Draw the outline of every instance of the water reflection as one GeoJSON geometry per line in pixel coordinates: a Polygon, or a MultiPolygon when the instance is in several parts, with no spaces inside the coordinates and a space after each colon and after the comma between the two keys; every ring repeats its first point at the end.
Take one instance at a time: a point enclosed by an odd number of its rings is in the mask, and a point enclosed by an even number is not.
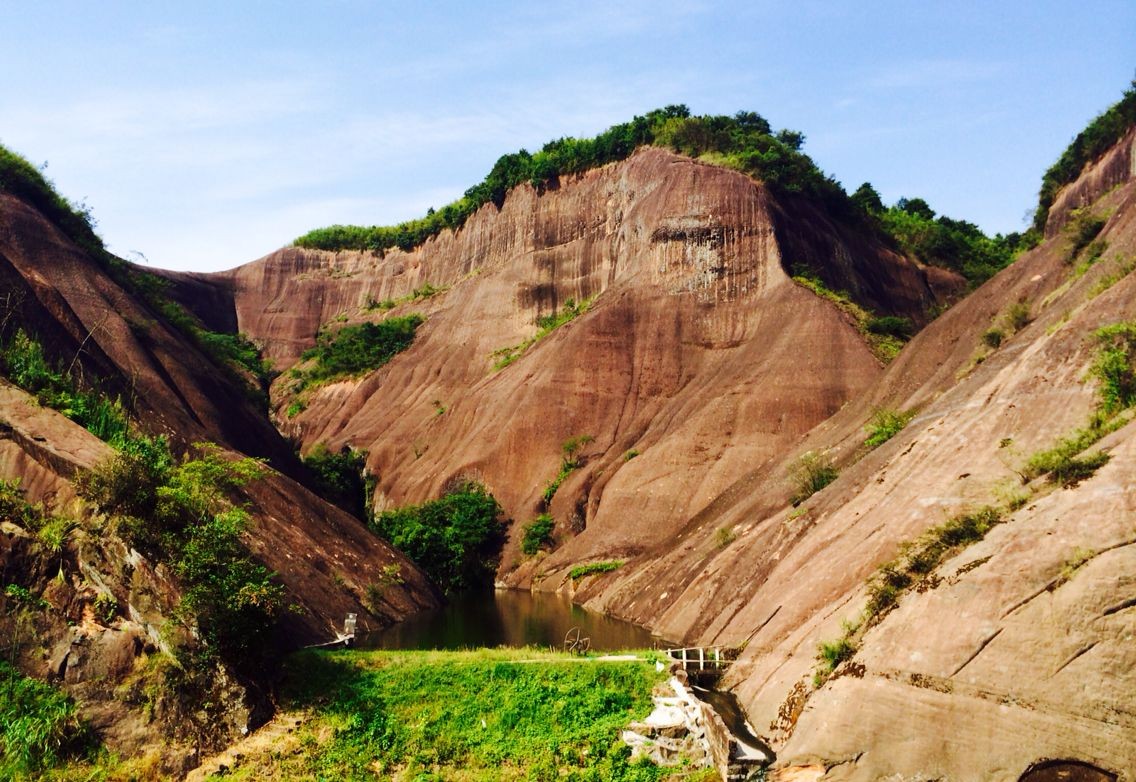
{"type": "Polygon", "coordinates": [[[453,649],[502,646],[519,647],[528,645],[561,647],[569,630],[578,626],[583,634],[591,639],[591,649],[601,651],[651,647],[657,639],[645,628],[583,609],[562,596],[516,590],[499,590],[491,592],[464,596],[454,599],[442,609],[418,615],[382,631],[357,638],[358,647],[384,649],[453,649]]]}

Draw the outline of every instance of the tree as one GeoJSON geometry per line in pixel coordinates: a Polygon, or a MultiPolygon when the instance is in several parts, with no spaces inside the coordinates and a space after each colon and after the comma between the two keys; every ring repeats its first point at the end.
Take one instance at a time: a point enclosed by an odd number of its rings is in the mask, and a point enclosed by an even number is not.
{"type": "Polygon", "coordinates": [[[864,182],[850,197],[853,204],[863,211],[870,214],[878,214],[884,211],[884,206],[881,198],[879,194],[869,182],[864,182]]]}

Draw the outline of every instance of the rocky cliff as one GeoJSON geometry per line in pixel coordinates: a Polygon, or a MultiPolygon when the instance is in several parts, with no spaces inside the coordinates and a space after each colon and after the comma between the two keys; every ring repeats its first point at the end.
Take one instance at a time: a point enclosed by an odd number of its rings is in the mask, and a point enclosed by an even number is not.
{"type": "MultiPolygon", "coordinates": [[[[213,361],[137,294],[111,277],[106,259],[95,259],[26,202],[0,193],[0,328],[7,345],[18,329],[33,335],[73,381],[122,399],[138,431],[167,436],[177,452],[202,440],[219,444],[227,458],[246,454],[266,460],[265,475],[247,486],[239,499],[253,517],[243,539],[253,556],[278,575],[289,609],[281,618],[275,643],[280,651],[334,639],[348,612],[358,613],[359,629],[378,628],[438,603],[438,595],[412,563],[367,531],[360,521],[320,499],[293,479],[303,472],[292,449],[253,402],[242,380],[213,361]],[[399,584],[383,582],[390,567],[399,568],[399,584]],[[385,583],[381,601],[371,595],[376,583],[385,583]]],[[[166,735],[204,747],[226,741],[261,720],[268,705],[261,682],[235,678],[223,665],[216,670],[215,689],[200,698],[213,709],[204,717],[144,705],[140,689],[154,686],[156,652],[171,652],[182,593],[169,563],[146,557],[126,543],[104,516],[75,496],[74,478],[113,457],[114,450],[89,432],[6,381],[0,379],[0,480],[5,481],[0,558],[6,592],[0,626],[9,640],[5,652],[26,671],[64,684],[112,749],[130,754],[166,735]],[[20,503],[29,502],[49,522],[41,529],[18,522],[20,503]]],[[[161,761],[169,772],[193,764],[192,752],[169,745],[161,761]]]]}
{"type": "Polygon", "coordinates": [[[1098,350],[1094,330],[1133,318],[1131,134],[1057,197],[1046,242],[929,324],[889,366],[876,358],[849,312],[789,277],[804,266],[878,311],[921,321],[960,288],[948,273],[916,266],[867,234],[856,233],[808,204],[779,201],[749,178],[652,148],[546,191],[516,188],[499,210],[487,205],[458,233],[444,233],[413,252],[378,256],[286,249],[224,275],[183,281],[213,288],[219,318],[231,318],[287,368],[325,324],[382,317],[367,307],[390,298],[397,314],[420,311],[427,320],[412,348],[372,375],[323,387],[296,418],[286,416],[287,379],[275,386],[276,420],[307,448],[319,442],[363,448],[378,480],[377,508],[429,498],[457,476],[485,482],[516,521],[500,578],[510,585],[568,592],[591,607],[648,625],[670,639],[746,646],[729,680],[776,751],[783,779],[972,778],[975,771],[1013,778],[1044,758],[1077,758],[1117,773],[1135,766],[1131,676],[1133,503],[1128,424],[1094,445],[1111,458],[1094,476],[1066,489],[1026,473],[1029,459],[1085,425],[1098,402],[1096,383],[1086,377],[1098,350]],[[949,522],[988,506],[1000,522],[974,546],[956,546],[882,615],[862,618],[880,568],[949,522]],[[549,554],[525,559],[516,550],[521,525],[543,509],[541,493],[559,469],[561,443],[578,434],[594,437],[551,501],[558,545],[549,554]],[[806,451],[824,454],[841,470],[837,481],[799,506],[790,505],[792,468],[806,451]],[[515,362],[495,370],[495,350],[523,343],[568,299],[592,302],[586,313],[528,347],[515,362]],[[1106,219],[1094,257],[1076,254],[1063,217],[1076,205],[1106,219]],[[880,407],[912,414],[906,430],[875,451],[864,447],[866,423],[880,407]],[[828,677],[816,677],[818,645],[846,636],[856,652],[828,677]],[[595,560],[627,560],[613,573],[573,580],[569,568],[595,560]],[[426,283],[443,292],[414,299],[426,283]]]}
{"type": "Polygon", "coordinates": [[[273,387],[278,424],[308,448],[318,443],[363,449],[378,480],[377,508],[427,499],[458,476],[485,482],[517,523],[504,564],[521,566],[502,575],[510,584],[529,585],[536,562],[521,563],[515,547],[520,526],[542,510],[541,494],[560,469],[561,445],[571,436],[588,436],[583,468],[569,475],[550,504],[563,545],[539,566],[542,572],[591,557],[632,557],[666,541],[740,476],[770,460],[876,380],[882,369],[853,318],[789,279],[791,268],[818,269],[833,287],[849,290],[882,314],[904,315],[918,322],[961,286],[951,273],[919,267],[882,243],[871,231],[846,227],[804,202],[776,202],[760,184],[740,174],[648,147],[627,160],[566,180],[545,193],[526,186],[513,190],[500,209],[488,204],[457,233],[446,232],[411,253],[362,254],[286,249],[224,275],[178,277],[184,300],[200,288],[229,290],[238,325],[287,370],[324,325],[386,317],[373,304],[394,301],[393,315],[420,311],[427,319],[412,347],[375,374],[321,388],[296,418],[287,417],[287,373],[273,387]],[[498,369],[499,351],[533,338],[539,318],[555,313],[569,300],[591,302],[586,313],[529,347],[515,362],[498,369]],[[414,298],[427,283],[440,293],[414,298]]]}
{"type": "MultiPolygon", "coordinates": [[[[959,277],[905,258],[868,225],[842,218],[803,197],[779,196],[742,174],[652,148],[539,190],[524,185],[410,252],[340,253],[286,248],[222,275],[167,274],[173,294],[213,329],[248,333],[282,372],[272,386],[271,419],[305,451],[319,444],[365,450],[377,509],[430,499],[462,477],[484,482],[514,521],[498,578],[509,586],[570,593],[578,603],[647,625],[673,641],[745,647],[726,680],[779,758],[772,774],[779,779],[1016,779],[1033,766],[1032,782],[1064,778],[1050,761],[1078,761],[1125,780],[1136,766],[1133,645],[1136,523],[1131,411],[1103,408],[1099,364],[1105,330],[1136,319],[1133,137],[1131,132],[1056,196],[1044,242],[967,297],[959,277]],[[323,329],[411,313],[425,316],[412,346],[375,372],[309,389],[298,401],[290,372],[323,329]],[[892,362],[881,360],[862,308],[924,326],[892,362]],[[555,519],[552,549],[526,558],[518,546],[525,523],[544,511],[555,519]],[[880,409],[901,415],[907,426],[877,448],[867,446],[865,428],[880,409]],[[791,477],[806,464],[830,466],[838,478],[805,498],[791,477]],[[1068,225],[1073,209],[1087,210],[1101,228],[1087,247],[1068,225]],[[572,578],[572,567],[600,561],[624,563],[603,574],[572,578]],[[554,330],[540,328],[542,319],[572,309],[580,313],[554,330]],[[565,470],[563,447],[573,437],[583,446],[565,470]]],[[[182,437],[215,439],[240,452],[267,456],[280,471],[257,496],[264,509],[249,543],[309,607],[296,636],[328,627],[360,599],[369,573],[398,556],[285,477],[299,472],[287,445],[231,382],[215,375],[201,355],[84,262],[21,204],[8,202],[3,260],[23,299],[23,315],[63,352],[79,353],[124,389],[140,387],[148,421],[182,437]]],[[[64,463],[87,463],[98,454],[52,454],[22,436],[6,446],[9,474],[26,473],[39,497],[59,488],[64,463]]],[[[381,622],[433,601],[415,573],[381,622]]]]}

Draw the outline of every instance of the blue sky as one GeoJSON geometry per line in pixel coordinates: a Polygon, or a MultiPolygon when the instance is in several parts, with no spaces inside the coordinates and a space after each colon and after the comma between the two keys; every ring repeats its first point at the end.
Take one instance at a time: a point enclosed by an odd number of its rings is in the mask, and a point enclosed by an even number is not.
{"type": "Polygon", "coordinates": [[[976,222],[991,233],[1019,230],[1036,197],[1041,174],[1086,122],[1119,98],[1136,74],[1136,3],[1131,2],[710,2],[442,3],[296,2],[67,2],[7,4],[0,32],[0,142],[41,165],[66,196],[88,203],[111,250],[167,268],[217,270],[254,260],[311,228],[333,223],[391,224],[452,200],[483,177],[499,155],[565,135],[585,136],[667,103],[687,103],[696,114],[757,110],[775,126],[804,131],[806,153],[850,190],[868,179],[889,203],[902,196],[921,196],[942,213],[976,222]]]}

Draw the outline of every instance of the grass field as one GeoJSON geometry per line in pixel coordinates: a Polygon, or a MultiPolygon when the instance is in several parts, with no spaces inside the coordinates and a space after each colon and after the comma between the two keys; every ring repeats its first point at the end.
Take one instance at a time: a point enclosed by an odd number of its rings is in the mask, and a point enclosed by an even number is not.
{"type": "Polygon", "coordinates": [[[231,765],[223,779],[283,779],[489,780],[647,781],[665,778],[669,772],[648,763],[630,762],[628,749],[619,740],[619,730],[629,722],[646,716],[651,709],[651,690],[664,675],[656,672],[650,653],[641,653],[641,661],[596,661],[533,648],[447,652],[303,652],[289,660],[278,723],[286,723],[231,765]]]}

